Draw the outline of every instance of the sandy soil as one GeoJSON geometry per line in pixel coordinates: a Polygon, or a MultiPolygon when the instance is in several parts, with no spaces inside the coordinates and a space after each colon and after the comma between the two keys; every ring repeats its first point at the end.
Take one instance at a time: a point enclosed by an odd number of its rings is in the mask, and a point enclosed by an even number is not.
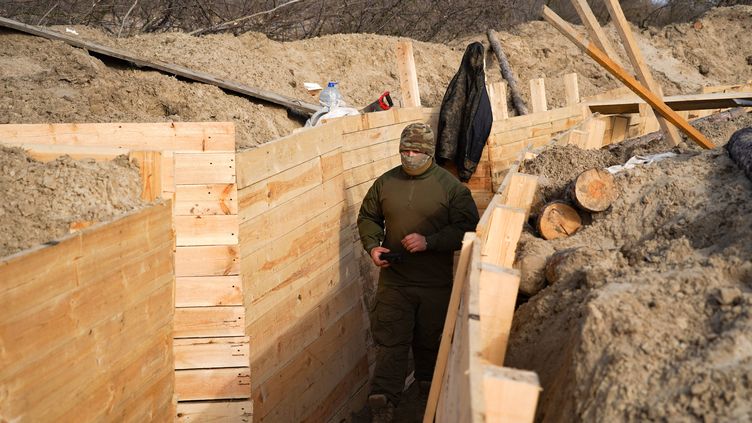
{"type": "MultiPolygon", "coordinates": [[[[752,318],[748,310],[752,302],[752,230],[748,220],[752,212],[752,184],[729,158],[724,149],[700,150],[691,146],[676,147],[677,157],[618,173],[615,177],[620,196],[608,211],[592,215],[592,221],[575,234],[563,240],[545,241],[525,232],[520,248],[523,256],[536,253],[543,262],[555,251],[571,251],[558,268],[559,280],[519,307],[515,316],[506,365],[537,371],[544,386],[537,417],[544,421],[749,421],[752,417],[752,318]]],[[[548,193],[552,196],[578,173],[593,164],[608,165],[622,160],[627,152],[625,147],[586,152],[572,147],[551,149],[525,165],[525,170],[546,176],[548,193]]],[[[732,121],[707,124],[704,129],[717,144],[723,144],[735,129],[752,125],[752,115],[747,114],[732,121]]],[[[660,149],[661,140],[646,146],[632,145],[630,153],[660,149]]]]}
{"type": "MultiPolygon", "coordinates": [[[[257,145],[290,133],[300,122],[290,119],[283,109],[224,94],[221,90],[207,85],[184,82],[155,72],[134,70],[115,63],[106,63],[68,45],[10,32],[0,32],[0,123],[144,121],[234,121],[239,129],[238,146],[243,147],[257,145]]],[[[215,35],[198,38],[176,33],[117,39],[86,27],[73,27],[82,38],[134,52],[144,57],[168,61],[289,96],[315,102],[303,88],[303,83],[338,80],[346,102],[357,107],[367,105],[387,89],[399,100],[400,92],[394,53],[396,38],[365,34],[345,34],[284,43],[273,41],[260,34],[215,35]]],[[[744,59],[752,54],[752,43],[745,42],[751,19],[752,6],[714,10],[702,19],[702,30],[686,24],[635,32],[667,94],[696,92],[701,86],[743,82],[752,78],[752,68],[744,59]]],[[[527,80],[547,76],[549,107],[564,104],[562,75],[576,71],[581,75],[580,88],[583,97],[620,86],[617,82],[545,22],[531,22],[498,34],[527,99],[527,80]]],[[[474,39],[488,44],[484,34],[447,45],[413,42],[422,102],[427,106],[438,106],[448,83],[458,68],[465,46],[474,39]]],[[[496,62],[490,54],[487,66],[489,82],[501,80],[496,62]]],[[[610,24],[606,29],[615,41],[616,35],[610,24]]]]}
{"type": "Polygon", "coordinates": [[[3,200],[0,205],[0,257],[59,238],[68,233],[72,222],[98,222],[110,220],[114,216],[142,206],[140,198],[141,189],[138,168],[124,156],[109,162],[77,161],[65,156],[45,164],[31,158],[21,149],[0,146],[0,190],[3,200]]]}

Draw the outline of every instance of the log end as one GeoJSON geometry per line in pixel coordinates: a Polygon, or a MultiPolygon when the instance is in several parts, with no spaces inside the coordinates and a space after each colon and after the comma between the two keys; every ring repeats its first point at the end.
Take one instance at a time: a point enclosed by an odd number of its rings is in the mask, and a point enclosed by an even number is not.
{"type": "Polygon", "coordinates": [[[613,175],[604,169],[594,168],[583,172],[575,179],[571,193],[572,198],[579,207],[589,212],[601,212],[607,210],[618,197],[618,192],[613,175]]]}
{"type": "Polygon", "coordinates": [[[582,225],[581,219],[577,211],[571,206],[563,202],[557,201],[546,204],[541,211],[537,223],[537,230],[544,239],[551,240],[566,237],[576,232],[582,225]]]}

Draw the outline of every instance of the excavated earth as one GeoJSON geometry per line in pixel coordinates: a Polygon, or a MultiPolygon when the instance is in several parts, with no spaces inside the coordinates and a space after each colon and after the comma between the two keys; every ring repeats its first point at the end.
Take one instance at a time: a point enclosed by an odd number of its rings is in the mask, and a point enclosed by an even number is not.
{"type": "MultiPolygon", "coordinates": [[[[674,149],[679,156],[616,174],[620,197],[608,211],[593,216],[579,233],[561,241],[545,241],[525,232],[519,257],[534,256],[538,269],[554,251],[574,250],[562,264],[560,280],[526,301],[516,313],[506,365],[538,371],[544,388],[537,417],[547,421],[747,421],[752,419],[752,321],[750,317],[752,282],[752,185],[721,150],[701,151],[686,143],[674,149]]],[[[215,121],[235,122],[238,148],[251,148],[286,135],[302,124],[280,107],[225,93],[214,86],[183,81],[154,71],[137,69],[58,42],[0,29],[0,123],[215,121]]],[[[304,82],[338,81],[347,104],[362,108],[388,89],[398,102],[401,97],[394,53],[397,38],[366,34],[347,34],[281,43],[259,34],[196,36],[172,33],[117,39],[90,28],[77,26],[51,28],[145,57],[170,62],[309,102],[317,101],[304,90],[304,82]]],[[[0,216],[0,256],[62,236],[74,221],[100,221],[138,206],[138,172],[126,159],[103,164],[64,158],[45,164],[28,159],[20,150],[0,149],[0,216]]],[[[752,6],[714,9],[697,22],[634,30],[638,42],[666,94],[694,93],[706,86],[752,81],[752,6]]],[[[538,21],[497,32],[527,100],[527,80],[546,76],[549,108],[564,105],[563,74],[578,72],[581,96],[591,96],[621,85],[546,23],[538,21]]],[[[569,147],[554,147],[527,165],[527,172],[543,175],[542,195],[554,199],[574,176],[585,168],[623,163],[629,156],[670,149],[659,140],[644,145],[629,143],[614,149],[583,151],[569,147]]],[[[456,71],[467,43],[487,40],[481,35],[456,41],[448,45],[413,42],[422,104],[431,107],[439,106],[446,87],[456,71]]],[[[735,130],[752,124],[747,114],[736,120],[700,128],[719,145],[735,130]]],[[[489,82],[501,80],[496,61],[489,54],[486,68],[489,82]]],[[[612,24],[604,28],[613,41],[617,38],[612,24]]],[[[617,47],[622,64],[628,62],[622,49],[617,47]]]]}
{"type": "MultiPolygon", "coordinates": [[[[677,156],[614,174],[619,197],[606,212],[593,214],[590,221],[569,238],[545,241],[527,229],[517,250],[525,285],[545,285],[544,271],[548,258],[556,252],[565,256],[556,269],[557,279],[520,306],[516,312],[505,365],[537,371],[543,388],[537,418],[542,421],[748,421],[752,418],[752,276],[752,183],[721,148],[706,151],[684,143],[673,149],[677,156]]],[[[670,150],[662,138],[648,143],[629,142],[600,150],[581,150],[572,146],[551,148],[523,165],[524,171],[542,176],[541,194],[547,201],[563,198],[566,185],[583,170],[624,163],[628,157],[670,150]]],[[[732,120],[696,125],[718,145],[723,145],[737,128],[752,126],[752,114],[746,113],[732,120]]]]}
{"type": "Polygon", "coordinates": [[[19,148],[10,148],[0,145],[0,190],[3,200],[0,207],[0,258],[30,247],[57,239],[69,233],[72,222],[96,223],[110,220],[114,216],[143,206],[140,198],[141,188],[138,168],[123,155],[109,162],[95,162],[91,160],[74,160],[67,156],[45,163],[30,158],[26,152],[19,148]]]}

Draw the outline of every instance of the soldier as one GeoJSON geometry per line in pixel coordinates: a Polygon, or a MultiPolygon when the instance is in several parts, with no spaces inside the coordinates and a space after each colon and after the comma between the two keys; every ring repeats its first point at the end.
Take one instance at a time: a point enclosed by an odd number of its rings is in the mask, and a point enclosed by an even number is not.
{"type": "Polygon", "coordinates": [[[376,180],[364,198],[358,217],[358,226],[362,245],[380,271],[377,292],[370,311],[371,329],[377,348],[376,364],[369,399],[373,422],[390,422],[400,399],[408,367],[409,350],[412,346],[416,376],[423,405],[427,399],[449,300],[452,280],[453,252],[459,249],[465,232],[474,231],[479,218],[477,208],[468,189],[453,175],[434,163],[435,143],[433,133],[428,125],[421,123],[409,124],[402,132],[399,148],[402,164],[386,172],[376,180]]]}

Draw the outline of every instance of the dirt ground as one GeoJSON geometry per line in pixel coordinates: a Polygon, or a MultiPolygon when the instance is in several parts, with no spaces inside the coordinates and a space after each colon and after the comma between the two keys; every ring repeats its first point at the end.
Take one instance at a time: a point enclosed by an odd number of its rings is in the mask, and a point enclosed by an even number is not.
{"type": "Polygon", "coordinates": [[[50,162],[44,163],[32,159],[21,149],[0,146],[0,190],[3,200],[0,205],[0,258],[30,247],[57,239],[69,233],[71,222],[98,222],[110,220],[114,216],[137,208],[142,205],[140,198],[141,189],[138,168],[122,156],[110,162],[99,162],[80,160],[73,160],[66,156],[50,162]]]}
{"type": "MultiPolygon", "coordinates": [[[[519,247],[520,256],[537,255],[541,264],[555,251],[571,251],[558,268],[559,279],[517,308],[505,365],[537,371],[543,388],[537,419],[545,421],[750,421],[752,415],[752,318],[749,311],[752,300],[752,184],[722,149],[702,150],[686,145],[674,149],[678,156],[615,174],[619,197],[608,211],[592,215],[592,221],[568,238],[545,242],[527,230],[519,247]]],[[[593,166],[606,166],[624,161],[631,154],[665,150],[660,139],[647,145],[630,145],[594,151],[580,150],[574,147],[557,147],[524,164],[525,171],[545,176],[543,188],[550,200],[561,195],[562,189],[579,172],[593,166]]],[[[697,125],[721,146],[735,130],[752,125],[752,114],[746,114],[733,120],[697,125]]]]}
{"type": "MultiPolygon", "coordinates": [[[[222,93],[219,88],[184,81],[152,71],[135,70],[116,63],[104,62],[66,44],[3,30],[0,36],[0,123],[152,121],[233,121],[238,125],[238,147],[251,147],[286,135],[302,124],[288,117],[285,109],[222,93]]],[[[366,34],[344,34],[284,43],[270,40],[261,34],[215,35],[198,38],[179,33],[160,34],[118,39],[86,27],[71,27],[81,38],[129,51],[145,57],[179,64],[253,86],[316,103],[303,87],[304,81],[324,84],[329,80],[339,81],[340,90],[348,104],[361,107],[373,101],[384,91],[390,90],[398,101],[400,94],[394,49],[397,38],[366,34]]],[[[667,94],[692,93],[707,85],[730,84],[752,80],[752,66],[746,61],[752,54],[752,43],[747,42],[751,23],[752,6],[716,9],[699,20],[703,25],[680,24],[658,29],[634,30],[647,59],[667,94]]],[[[546,76],[550,107],[561,106],[564,102],[562,75],[576,71],[580,76],[580,91],[584,97],[620,86],[615,80],[549,25],[542,21],[527,23],[497,34],[519,79],[523,97],[528,98],[527,80],[546,76]]],[[[472,41],[489,42],[481,35],[457,41],[450,45],[413,42],[422,103],[426,106],[439,106],[445,89],[458,67],[466,45],[472,41]]],[[[496,59],[489,53],[487,64],[488,81],[501,80],[496,59]]],[[[607,24],[606,29],[613,41],[617,39],[614,28],[607,24]]],[[[619,47],[623,63],[628,63],[619,47]]]]}

